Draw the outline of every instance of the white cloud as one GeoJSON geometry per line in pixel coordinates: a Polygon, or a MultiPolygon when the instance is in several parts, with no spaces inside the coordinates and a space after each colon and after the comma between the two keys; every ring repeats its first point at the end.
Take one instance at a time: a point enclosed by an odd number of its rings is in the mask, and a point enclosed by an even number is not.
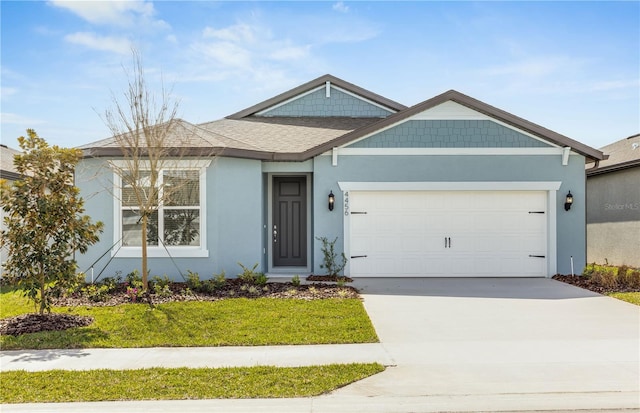
{"type": "Polygon", "coordinates": [[[156,20],[154,17],[156,12],[152,3],[144,0],[114,1],[80,1],[52,0],[48,3],[54,6],[65,9],[77,15],[92,24],[122,26],[127,27],[135,25],[149,25],[159,28],[169,28],[168,24],[162,20],[156,20]]]}
{"type": "Polygon", "coordinates": [[[269,55],[270,58],[274,60],[280,60],[284,61],[297,60],[305,58],[309,56],[311,47],[308,45],[304,46],[295,46],[278,48],[269,55]]]}
{"type": "Polygon", "coordinates": [[[349,11],[349,7],[345,5],[343,1],[336,2],[338,3],[333,4],[332,9],[339,12],[343,13],[347,13],[349,11]]]}
{"type": "Polygon", "coordinates": [[[2,112],[4,113],[0,113],[0,123],[4,124],[32,125],[45,123],[44,121],[26,117],[12,113],[2,112]]]}
{"type": "Polygon", "coordinates": [[[213,60],[224,67],[242,69],[246,69],[251,67],[252,55],[251,51],[248,50],[240,45],[229,42],[216,42],[209,44],[199,44],[195,46],[195,49],[205,57],[213,60]]]}
{"type": "Polygon", "coordinates": [[[6,99],[7,98],[10,96],[14,95],[17,93],[17,89],[16,88],[8,87],[0,87],[0,95],[2,99],[6,99]]]}
{"type": "Polygon", "coordinates": [[[132,44],[128,39],[120,37],[105,36],[101,36],[88,32],[77,32],[65,36],[65,40],[71,43],[82,45],[95,50],[109,51],[121,54],[128,54],[131,52],[132,44]]]}
{"type": "Polygon", "coordinates": [[[492,67],[486,70],[486,74],[499,76],[510,75],[525,77],[542,77],[557,73],[571,68],[575,68],[582,65],[582,61],[563,56],[541,56],[543,57],[528,58],[514,62],[492,67]]]}
{"type": "Polygon", "coordinates": [[[596,82],[591,85],[590,90],[595,91],[610,91],[624,89],[633,89],[635,92],[640,86],[640,79],[634,79],[630,80],[611,80],[596,82]]]}
{"type": "Polygon", "coordinates": [[[222,29],[215,29],[207,26],[203,31],[203,38],[214,38],[220,40],[241,43],[255,43],[256,39],[256,33],[260,29],[255,26],[253,27],[247,24],[241,23],[222,29]]]}

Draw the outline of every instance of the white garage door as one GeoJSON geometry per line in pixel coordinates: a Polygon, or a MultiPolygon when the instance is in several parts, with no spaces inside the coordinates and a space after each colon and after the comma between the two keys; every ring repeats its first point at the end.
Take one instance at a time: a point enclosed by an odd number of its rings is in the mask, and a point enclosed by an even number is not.
{"type": "Polygon", "coordinates": [[[547,272],[547,195],[544,191],[351,191],[349,233],[350,276],[364,276],[501,277],[545,277],[547,272]]]}

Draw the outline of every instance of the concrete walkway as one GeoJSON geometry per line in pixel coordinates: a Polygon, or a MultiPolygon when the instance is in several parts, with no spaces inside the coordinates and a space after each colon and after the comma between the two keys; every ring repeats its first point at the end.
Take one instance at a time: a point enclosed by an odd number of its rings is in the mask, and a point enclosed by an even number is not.
{"type": "Polygon", "coordinates": [[[377,361],[390,366],[385,372],[338,390],[329,395],[303,399],[166,401],[2,405],[2,412],[185,412],[227,411],[232,412],[340,412],[539,411],[589,410],[606,411],[640,409],[640,308],[636,306],[547,279],[359,279],[354,284],[363,291],[364,303],[382,343],[362,345],[154,349],[0,352],[2,370],[18,368],[37,370],[56,368],[136,368],[148,366],[179,366],[280,365],[284,366],[362,361],[377,361]]]}

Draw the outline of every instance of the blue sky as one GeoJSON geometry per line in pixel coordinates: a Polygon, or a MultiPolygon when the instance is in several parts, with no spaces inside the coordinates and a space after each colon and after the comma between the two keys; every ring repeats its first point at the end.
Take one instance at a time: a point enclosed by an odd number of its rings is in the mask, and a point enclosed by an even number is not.
{"type": "Polygon", "coordinates": [[[131,46],[140,51],[150,87],[157,92],[163,83],[180,102],[179,116],[194,124],[219,119],[324,74],[328,73],[409,106],[452,88],[596,148],[640,132],[640,2],[321,2],[270,2],[74,1],[1,1],[1,143],[17,148],[16,138],[32,127],[50,143],[68,147],[82,145],[111,135],[99,115],[112,106],[112,95],[121,96],[128,82],[123,67],[131,66],[131,46]]]}

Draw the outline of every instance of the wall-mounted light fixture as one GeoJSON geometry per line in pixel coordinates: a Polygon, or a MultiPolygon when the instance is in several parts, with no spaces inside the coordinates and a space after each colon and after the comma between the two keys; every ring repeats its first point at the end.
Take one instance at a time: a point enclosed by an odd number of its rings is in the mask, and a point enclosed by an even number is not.
{"type": "Polygon", "coordinates": [[[330,193],[328,196],[328,209],[333,212],[335,200],[335,196],[331,190],[330,193]]]}
{"type": "Polygon", "coordinates": [[[569,190],[568,195],[567,193],[564,206],[565,211],[569,211],[573,203],[573,196],[569,190]]]}

